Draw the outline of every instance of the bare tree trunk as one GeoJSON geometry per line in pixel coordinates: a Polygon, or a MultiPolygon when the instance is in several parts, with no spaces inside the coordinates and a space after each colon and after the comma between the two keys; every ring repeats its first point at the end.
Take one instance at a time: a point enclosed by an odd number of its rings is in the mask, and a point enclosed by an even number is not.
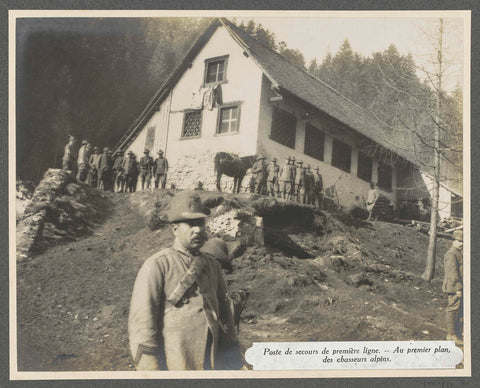
{"type": "Polygon", "coordinates": [[[440,19],[437,57],[438,73],[436,74],[437,78],[436,105],[436,121],[434,127],[435,132],[434,143],[433,187],[431,213],[429,239],[429,243],[427,253],[426,267],[422,277],[425,281],[429,282],[433,279],[435,270],[436,252],[437,223],[438,217],[439,190],[440,176],[440,127],[442,118],[441,117],[441,103],[443,51],[443,19],[440,19]]]}

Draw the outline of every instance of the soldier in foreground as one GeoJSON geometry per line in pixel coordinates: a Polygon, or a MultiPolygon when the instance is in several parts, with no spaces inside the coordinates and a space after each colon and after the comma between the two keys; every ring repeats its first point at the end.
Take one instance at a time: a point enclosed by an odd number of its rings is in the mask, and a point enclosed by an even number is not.
{"type": "Polygon", "coordinates": [[[76,139],[73,135],[69,135],[69,140],[65,147],[64,152],[62,159],[62,169],[67,170],[74,172],[75,162],[75,145],[76,139]]]}
{"type": "Polygon", "coordinates": [[[206,257],[199,251],[206,239],[205,222],[207,214],[198,195],[191,192],[180,192],[172,199],[168,216],[175,239],[172,247],[163,250],[148,258],[141,267],[136,279],[131,300],[129,320],[129,335],[131,351],[138,370],[180,370],[231,369],[225,362],[238,346],[232,315],[226,296],[226,288],[220,266],[217,262],[206,257]]]}
{"type": "Polygon", "coordinates": [[[446,310],[446,319],[447,333],[446,340],[454,341],[458,345],[463,345],[463,340],[456,335],[463,332],[462,326],[463,314],[463,230],[455,230],[453,234],[454,240],[451,247],[447,252],[444,259],[444,278],[442,290],[447,293],[448,299],[448,304],[446,310]]]}

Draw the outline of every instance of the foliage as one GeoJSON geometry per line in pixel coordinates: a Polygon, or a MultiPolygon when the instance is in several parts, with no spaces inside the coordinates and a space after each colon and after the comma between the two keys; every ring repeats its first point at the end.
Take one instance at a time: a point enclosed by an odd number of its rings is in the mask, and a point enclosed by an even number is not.
{"type": "Polygon", "coordinates": [[[69,132],[100,147],[113,146],[138,115],[190,46],[195,36],[208,23],[209,19],[181,18],[139,18],[119,19],[115,18],[18,19],[17,27],[17,175],[38,182],[47,168],[60,165],[64,147],[69,132]]]}

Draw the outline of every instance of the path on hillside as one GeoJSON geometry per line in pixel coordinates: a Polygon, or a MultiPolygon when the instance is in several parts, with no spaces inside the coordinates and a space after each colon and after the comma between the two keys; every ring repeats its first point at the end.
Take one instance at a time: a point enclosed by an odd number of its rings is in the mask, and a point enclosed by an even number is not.
{"type": "MultiPolygon", "coordinates": [[[[246,289],[251,294],[240,324],[241,347],[245,350],[252,342],[279,341],[405,340],[439,340],[445,337],[443,317],[443,295],[440,289],[442,270],[439,259],[436,278],[430,285],[415,279],[402,279],[405,273],[420,273],[428,237],[404,226],[376,222],[344,227],[348,232],[337,230],[326,236],[319,236],[305,230],[298,230],[290,235],[297,243],[317,248],[318,258],[305,260],[288,257],[273,248],[249,247],[242,256],[234,260],[232,273],[225,276],[230,290],[246,289]],[[362,272],[367,280],[358,286],[346,285],[345,278],[362,272]]],[[[104,223],[90,237],[54,247],[30,260],[17,263],[18,351],[18,370],[133,370],[128,346],[127,323],[130,297],[136,274],[141,264],[147,257],[171,243],[172,235],[168,227],[155,231],[147,227],[147,218],[137,210],[154,206],[155,199],[167,199],[166,193],[110,194],[111,213],[104,223]]],[[[440,240],[438,257],[442,257],[448,243],[440,240]]]]}

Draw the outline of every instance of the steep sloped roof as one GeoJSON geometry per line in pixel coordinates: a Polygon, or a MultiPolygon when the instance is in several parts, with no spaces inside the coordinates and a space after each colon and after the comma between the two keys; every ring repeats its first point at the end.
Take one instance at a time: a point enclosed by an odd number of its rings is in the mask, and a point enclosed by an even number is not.
{"type": "Polygon", "coordinates": [[[282,56],[264,45],[254,38],[244,32],[227,19],[223,18],[214,18],[186,54],[167,80],[149,102],[145,108],[116,145],[115,150],[123,148],[143,127],[159,105],[163,101],[195,57],[204,46],[219,26],[224,25],[234,40],[247,52],[275,87],[282,89],[295,96],[384,147],[414,164],[418,165],[418,159],[415,154],[413,142],[406,138],[403,145],[389,141],[389,129],[376,119],[368,112],[344,96],[324,82],[291,63],[282,56]]]}
{"type": "Polygon", "coordinates": [[[238,43],[242,45],[257,63],[269,79],[275,86],[285,90],[339,121],[370,139],[414,164],[418,165],[418,161],[412,144],[408,144],[410,139],[403,139],[406,144],[401,145],[390,140],[388,135],[391,130],[377,119],[370,113],[340,93],[324,82],[291,63],[282,56],[264,45],[223,17],[220,22],[225,25],[238,43]]]}

